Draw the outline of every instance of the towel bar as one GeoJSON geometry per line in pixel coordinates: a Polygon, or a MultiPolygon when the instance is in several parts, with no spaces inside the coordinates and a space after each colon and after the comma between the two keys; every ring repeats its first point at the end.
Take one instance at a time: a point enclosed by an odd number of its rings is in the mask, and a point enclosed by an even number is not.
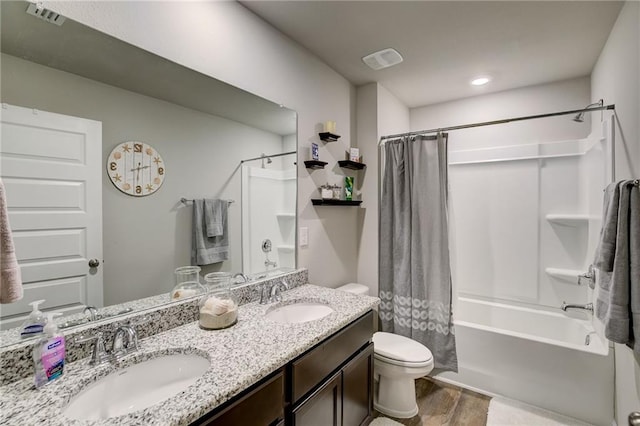
{"type": "MultiPolygon", "coordinates": [[[[635,179],[634,181],[633,179],[632,185],[635,186],[640,186],[640,179],[635,179]]],[[[605,188],[604,187],[603,192],[607,189],[605,188]]]]}
{"type": "MultiPolygon", "coordinates": [[[[188,199],[183,197],[179,200],[184,204],[186,204],[190,203],[194,201],[193,199],[188,199]]],[[[234,201],[236,200],[225,200],[230,204],[236,202],[234,201]]]]}

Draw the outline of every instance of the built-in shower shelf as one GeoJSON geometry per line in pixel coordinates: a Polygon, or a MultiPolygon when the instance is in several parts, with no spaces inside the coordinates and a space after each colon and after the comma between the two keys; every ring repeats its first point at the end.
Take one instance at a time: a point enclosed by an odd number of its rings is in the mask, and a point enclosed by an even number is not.
{"type": "Polygon", "coordinates": [[[282,218],[283,219],[295,219],[295,214],[293,213],[277,213],[276,215],[278,219],[282,218]]]}
{"type": "Polygon", "coordinates": [[[583,214],[547,214],[545,217],[547,221],[557,224],[565,226],[582,226],[587,225],[590,218],[589,215],[583,214]]]}
{"type": "Polygon", "coordinates": [[[277,249],[284,252],[293,252],[295,249],[296,248],[292,245],[280,245],[275,247],[277,248],[277,249]]]}
{"type": "Polygon", "coordinates": [[[545,273],[550,276],[554,278],[569,282],[578,285],[578,276],[584,273],[584,271],[570,269],[556,268],[545,268],[545,273]]]}

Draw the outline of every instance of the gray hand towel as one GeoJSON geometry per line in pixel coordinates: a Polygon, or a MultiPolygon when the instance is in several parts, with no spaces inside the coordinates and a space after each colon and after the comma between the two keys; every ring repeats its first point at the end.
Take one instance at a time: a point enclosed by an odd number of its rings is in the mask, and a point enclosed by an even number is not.
{"type": "Polygon", "coordinates": [[[216,199],[204,199],[204,205],[205,209],[204,211],[207,236],[210,237],[222,236],[224,232],[223,227],[224,222],[223,217],[226,216],[227,201],[216,199]]]}
{"type": "Polygon", "coordinates": [[[633,349],[635,353],[640,354],[640,188],[636,183],[631,187],[629,215],[629,261],[630,293],[630,304],[632,320],[631,338],[627,345],[633,349]]]}
{"type": "Polygon", "coordinates": [[[617,231],[620,190],[619,186],[620,182],[615,182],[608,185],[605,191],[604,197],[603,220],[600,236],[600,240],[596,250],[594,266],[602,271],[612,272],[615,254],[617,231]]]}
{"type": "Polygon", "coordinates": [[[610,184],[605,194],[605,212],[600,241],[596,256],[595,264],[599,271],[598,278],[599,292],[596,304],[596,315],[604,324],[606,337],[611,341],[628,345],[640,354],[640,343],[635,342],[634,333],[640,333],[640,197],[639,190],[631,180],[617,182],[615,189],[610,184]]]}
{"type": "Polygon", "coordinates": [[[221,262],[228,259],[229,244],[228,240],[227,221],[227,212],[226,205],[222,210],[222,236],[207,237],[207,225],[205,209],[205,200],[199,200],[194,200],[193,206],[192,241],[191,263],[194,265],[206,265],[221,262]]]}

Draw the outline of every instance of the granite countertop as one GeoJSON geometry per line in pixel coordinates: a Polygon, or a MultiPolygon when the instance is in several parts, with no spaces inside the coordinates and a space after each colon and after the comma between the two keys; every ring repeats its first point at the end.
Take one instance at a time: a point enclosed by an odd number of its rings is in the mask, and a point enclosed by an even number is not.
{"type": "Polygon", "coordinates": [[[105,366],[91,367],[85,359],[66,365],[64,377],[38,390],[34,389],[32,376],[0,388],[0,425],[187,425],[249,387],[359,317],[378,304],[379,298],[357,295],[307,284],[282,293],[284,304],[296,299],[319,300],[328,302],[335,312],[319,320],[295,324],[278,323],[265,318],[264,314],[271,305],[260,305],[256,302],[240,306],[237,324],[227,329],[210,331],[200,329],[196,321],[140,341],[140,351],[122,359],[118,366],[105,366]],[[156,356],[175,353],[196,353],[209,359],[211,364],[208,370],[196,383],[180,393],[158,404],[130,414],[97,421],[79,421],[66,418],[61,410],[81,389],[114,371],[156,356]]]}

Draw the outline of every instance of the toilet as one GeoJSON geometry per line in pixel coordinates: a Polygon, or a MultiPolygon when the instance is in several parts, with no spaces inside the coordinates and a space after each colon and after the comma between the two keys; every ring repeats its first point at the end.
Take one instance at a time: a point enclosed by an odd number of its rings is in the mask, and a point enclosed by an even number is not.
{"type": "MultiPolygon", "coordinates": [[[[381,413],[398,418],[410,418],[418,414],[415,392],[415,379],[425,376],[432,371],[434,366],[433,355],[427,347],[407,337],[385,332],[377,332],[373,334],[374,352],[374,374],[378,383],[377,392],[374,393],[374,408],[381,413]]],[[[357,294],[367,295],[369,291],[368,287],[358,283],[349,283],[336,289],[357,294]]]]}

